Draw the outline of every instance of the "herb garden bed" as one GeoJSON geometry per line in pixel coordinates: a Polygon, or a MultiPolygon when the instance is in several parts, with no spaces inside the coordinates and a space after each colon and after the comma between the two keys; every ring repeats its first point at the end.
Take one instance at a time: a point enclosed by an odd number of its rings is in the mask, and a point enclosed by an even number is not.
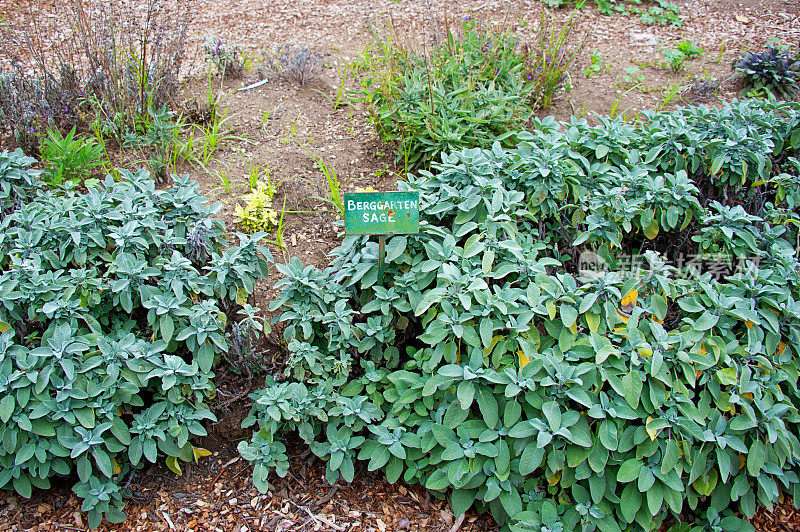
{"type": "MultiPolygon", "coordinates": [[[[400,1],[362,11],[378,40],[336,32],[326,57],[304,46],[287,46],[256,61],[255,49],[268,43],[229,36],[205,41],[211,72],[195,78],[182,120],[166,108],[127,106],[99,93],[73,116],[117,112],[64,130],[41,143],[42,166],[18,152],[3,154],[2,324],[4,394],[0,401],[2,482],[31,500],[6,493],[3,530],[84,528],[94,526],[125,529],[332,530],[571,530],[581,524],[607,530],[672,527],[678,516],[698,526],[768,530],[778,518],[790,527],[797,477],[797,240],[799,113],[797,104],[766,100],[726,103],[739,93],[763,97],[783,81],[766,77],[767,89],[729,78],[730,61],[767,43],[757,24],[775,27],[779,45],[798,32],[793,6],[777,3],[757,9],[721,6],[713,32],[701,33],[711,6],[678,6],[683,28],[645,25],[675,13],[663,2],[640,14],[635,4],[599,3],[593,9],[622,8],[618,15],[584,11],[540,17],[541,3],[531,4],[527,28],[505,23],[486,6],[439,14],[400,1]],[[386,281],[378,283],[376,239],[343,237],[337,221],[342,192],[360,188],[417,190],[422,202],[420,234],[388,238],[386,281]],[[380,10],[411,17],[387,32],[374,24],[380,10]],[[450,34],[419,56],[411,41],[450,34]],[[636,44],[629,56],[602,44],[604,38],[636,44]],[[550,59],[565,68],[537,78],[550,59]],[[709,97],[712,106],[673,109],[709,97]],[[225,224],[256,234],[225,233],[225,224]],[[266,76],[267,84],[234,93],[266,76]],[[151,173],[120,170],[145,166],[151,173]]],[[[232,7],[222,4],[196,15],[193,29],[205,28],[232,7]]],[[[353,18],[361,7],[325,5],[336,16],[353,18]]],[[[287,29],[288,9],[270,27],[287,29]]],[[[198,67],[190,45],[186,65],[198,67]]],[[[22,16],[11,6],[3,20],[22,16]]],[[[312,23],[302,35],[321,35],[312,23]]]]}

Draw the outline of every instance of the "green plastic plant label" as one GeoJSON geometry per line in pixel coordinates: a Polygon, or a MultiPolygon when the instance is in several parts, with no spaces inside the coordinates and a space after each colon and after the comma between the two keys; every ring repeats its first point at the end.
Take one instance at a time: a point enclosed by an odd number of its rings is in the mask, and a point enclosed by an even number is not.
{"type": "Polygon", "coordinates": [[[344,194],[345,214],[345,230],[347,235],[390,234],[414,234],[419,232],[419,192],[367,192],[365,193],[348,193],[344,194]]]}

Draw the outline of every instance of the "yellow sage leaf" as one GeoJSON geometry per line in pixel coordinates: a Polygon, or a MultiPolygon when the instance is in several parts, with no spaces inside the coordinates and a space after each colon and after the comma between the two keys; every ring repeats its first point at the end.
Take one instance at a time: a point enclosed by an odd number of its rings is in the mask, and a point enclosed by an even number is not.
{"type": "Polygon", "coordinates": [[[165,461],[168,468],[174,473],[179,476],[183,475],[182,474],[182,470],[177,458],[176,457],[168,456],[165,461]]]}
{"type": "Polygon", "coordinates": [[[206,456],[210,456],[212,453],[206,449],[198,447],[192,447],[193,451],[193,455],[196,463],[201,458],[206,456]]]}
{"type": "Polygon", "coordinates": [[[637,302],[638,294],[638,290],[633,289],[628,292],[628,294],[622,299],[621,304],[623,306],[631,305],[635,306],[637,302]]]}
{"type": "Polygon", "coordinates": [[[643,228],[645,236],[650,240],[655,239],[659,232],[659,224],[657,220],[653,219],[648,226],[643,228]]]}
{"type": "MultiPolygon", "coordinates": [[[[655,441],[657,437],[660,430],[648,429],[646,427],[646,431],[652,441],[655,441]]],[[[646,426],[653,420],[652,416],[649,416],[646,420],[646,426]]]]}
{"type": "Polygon", "coordinates": [[[558,472],[551,476],[547,478],[548,483],[550,486],[554,486],[558,484],[560,480],[562,475],[562,471],[558,471],[558,472]]]}
{"type": "Polygon", "coordinates": [[[557,312],[557,308],[555,303],[551,300],[546,302],[546,306],[550,320],[555,319],[557,312]]]}
{"type": "Polygon", "coordinates": [[[526,356],[522,350],[519,350],[518,352],[520,367],[520,369],[524,368],[525,365],[530,361],[528,357],[526,356]]]}
{"type": "Polygon", "coordinates": [[[599,314],[590,312],[585,314],[585,318],[590,331],[595,333],[598,331],[600,323],[600,318],[599,314]]]}

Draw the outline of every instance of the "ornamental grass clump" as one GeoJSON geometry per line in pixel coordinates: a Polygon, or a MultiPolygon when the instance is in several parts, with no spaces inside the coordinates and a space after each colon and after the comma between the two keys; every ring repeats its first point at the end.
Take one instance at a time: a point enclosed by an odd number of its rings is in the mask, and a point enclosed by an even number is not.
{"type": "Polygon", "coordinates": [[[523,80],[529,87],[530,92],[534,107],[541,109],[549,108],[561,90],[569,90],[569,78],[568,69],[576,56],[582,48],[584,41],[573,42],[571,38],[576,20],[574,15],[568,19],[565,25],[559,28],[554,22],[553,18],[544,11],[533,43],[524,44],[521,49],[520,54],[524,64],[523,80]]]}

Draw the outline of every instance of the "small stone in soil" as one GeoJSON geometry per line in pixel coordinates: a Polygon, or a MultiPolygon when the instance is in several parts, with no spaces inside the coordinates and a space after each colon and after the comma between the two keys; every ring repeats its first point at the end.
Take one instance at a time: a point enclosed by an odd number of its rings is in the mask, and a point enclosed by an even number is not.
{"type": "Polygon", "coordinates": [[[655,35],[651,33],[639,33],[633,32],[629,35],[631,36],[631,41],[638,45],[643,46],[655,46],[657,43],[657,39],[655,35]]]}

